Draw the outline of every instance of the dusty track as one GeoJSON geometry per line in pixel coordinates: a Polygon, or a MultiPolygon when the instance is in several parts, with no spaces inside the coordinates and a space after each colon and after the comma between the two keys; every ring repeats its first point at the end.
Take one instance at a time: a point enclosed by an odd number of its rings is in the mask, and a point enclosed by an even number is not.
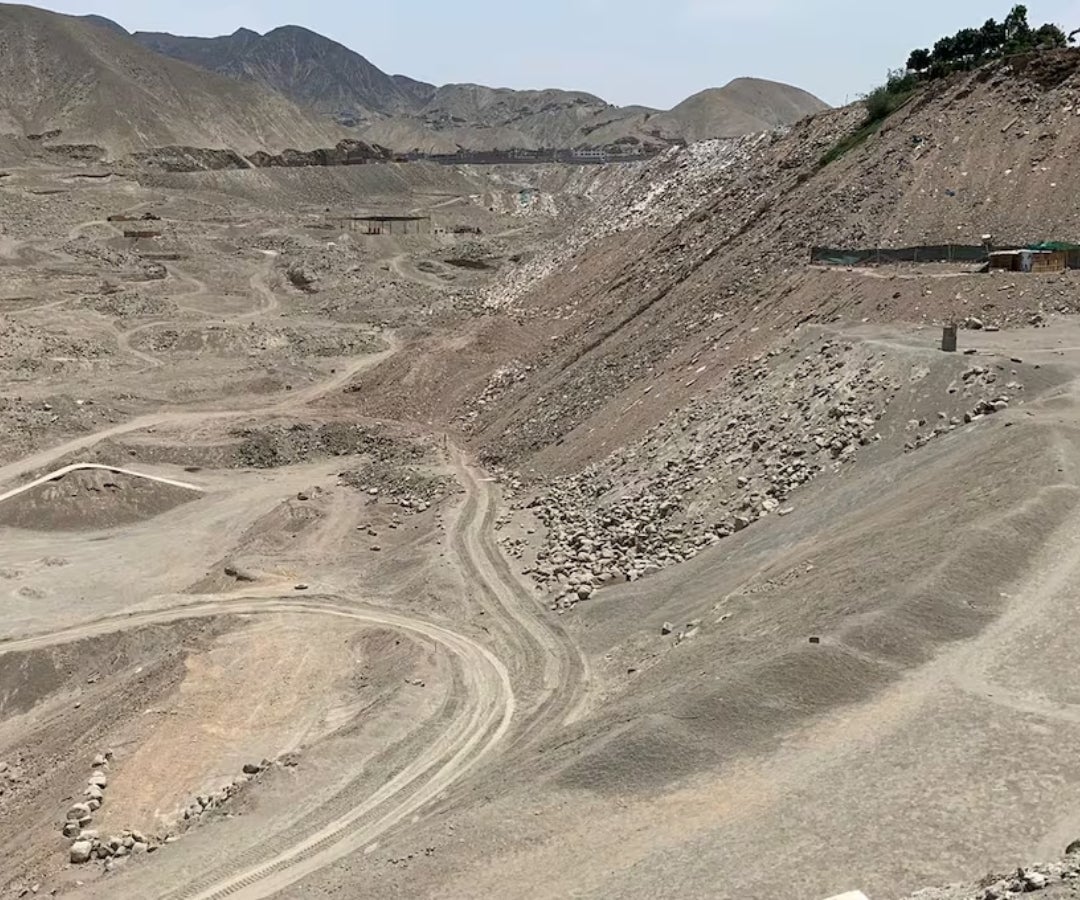
{"type": "Polygon", "coordinates": [[[495,542],[493,525],[497,510],[492,482],[468,464],[462,451],[453,446],[452,456],[458,481],[466,488],[467,498],[457,521],[451,527],[452,545],[469,582],[476,585],[481,595],[480,600],[515,651],[513,658],[519,675],[531,681],[540,673],[538,689],[525,716],[525,730],[518,741],[548,723],[572,721],[580,713],[588,677],[587,661],[558,627],[541,614],[541,608],[529,588],[516,576],[495,542]]]}

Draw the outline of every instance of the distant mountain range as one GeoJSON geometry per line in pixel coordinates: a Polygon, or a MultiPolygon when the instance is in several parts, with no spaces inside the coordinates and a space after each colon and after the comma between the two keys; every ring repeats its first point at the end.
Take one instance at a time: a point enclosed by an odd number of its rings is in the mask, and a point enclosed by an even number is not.
{"type": "Polygon", "coordinates": [[[212,38],[179,37],[169,34],[138,32],[131,36],[148,49],[230,77],[259,82],[358,131],[364,139],[402,151],[452,152],[459,147],[473,149],[601,146],[630,141],[650,143],[734,136],[786,125],[827,106],[805,91],[781,83],[741,78],[722,88],[705,91],[666,112],[640,107],[616,107],[589,93],[571,91],[495,89],[473,84],[452,84],[439,87],[401,75],[388,75],[352,49],[316,33],[297,26],[282,26],[262,35],[243,28],[231,35],[212,38]]]}
{"type": "Polygon", "coordinates": [[[400,152],[450,153],[467,150],[661,146],[675,141],[734,136],[787,125],[827,105],[795,87],[757,79],[738,79],[724,87],[701,92],[669,111],[614,106],[591,94],[564,90],[510,90],[463,83],[437,86],[400,75],[388,75],[355,51],[307,29],[287,25],[261,35],[246,28],[214,39],[129,31],[101,16],[70,17],[25,6],[0,4],[0,137],[59,132],[58,142],[96,144],[116,154],[169,145],[234,149],[244,154],[333,146],[343,139],[361,140],[400,152]]]}

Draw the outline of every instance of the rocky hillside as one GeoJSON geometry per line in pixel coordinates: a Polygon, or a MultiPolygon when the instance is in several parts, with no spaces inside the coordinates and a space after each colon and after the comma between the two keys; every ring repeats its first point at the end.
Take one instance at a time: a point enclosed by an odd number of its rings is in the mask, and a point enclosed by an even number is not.
{"type": "Polygon", "coordinates": [[[399,151],[454,152],[459,148],[474,149],[606,146],[626,141],[658,145],[679,141],[739,135],[790,124],[826,105],[808,93],[782,84],[741,78],[726,86],[703,92],[666,113],[641,107],[617,107],[591,94],[576,91],[499,89],[472,84],[452,84],[439,87],[401,75],[387,75],[359,54],[334,41],[298,26],[284,26],[261,35],[243,28],[228,36],[204,38],[140,32],[132,37],[150,50],[235,78],[258,82],[360,131],[364,139],[399,151]]]}
{"type": "Polygon", "coordinates": [[[1080,51],[1066,51],[954,78],[922,95],[890,119],[883,130],[830,166],[819,167],[823,155],[862,121],[859,109],[825,113],[804,122],[781,137],[712,142],[656,160],[647,169],[618,175],[626,181],[590,221],[512,274],[487,299],[551,336],[518,362],[532,367],[498,404],[488,404],[472,426],[502,457],[526,457],[558,442],[560,460],[589,460],[601,445],[600,436],[626,427],[628,406],[643,424],[661,418],[674,399],[691,393],[682,383],[718,379],[740,362],[725,347],[750,356],[802,323],[873,314],[876,320],[911,319],[931,322],[945,314],[1014,323],[1076,302],[1067,284],[1041,282],[1017,289],[966,279],[938,289],[833,271],[818,271],[806,266],[810,246],[904,246],[951,241],[976,244],[988,232],[1005,241],[1076,240],[1080,222],[1067,185],[1075,180],[1070,166],[1080,144],[1080,51]]]}
{"type": "Polygon", "coordinates": [[[302,109],[281,95],[254,84],[245,84],[158,56],[100,20],[69,17],[23,6],[0,5],[0,133],[24,137],[38,136],[39,143],[55,145],[92,145],[113,156],[169,145],[232,149],[241,153],[336,145],[343,135],[333,124],[302,109]]]}

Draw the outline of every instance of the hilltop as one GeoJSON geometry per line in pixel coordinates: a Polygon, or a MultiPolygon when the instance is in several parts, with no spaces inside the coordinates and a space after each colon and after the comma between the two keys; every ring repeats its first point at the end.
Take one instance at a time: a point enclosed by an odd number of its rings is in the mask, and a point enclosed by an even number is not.
{"type": "Polygon", "coordinates": [[[340,129],[260,85],[235,81],[153,53],[118,31],[95,20],[64,16],[30,7],[0,4],[0,132],[20,136],[47,135],[49,144],[92,145],[114,156],[169,145],[231,149],[243,153],[335,145],[343,136],[340,129]]]}

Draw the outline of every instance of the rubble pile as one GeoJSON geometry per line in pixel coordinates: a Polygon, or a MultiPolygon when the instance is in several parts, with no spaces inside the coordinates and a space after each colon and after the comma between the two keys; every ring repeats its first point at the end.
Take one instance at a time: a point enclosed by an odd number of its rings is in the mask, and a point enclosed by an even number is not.
{"type": "Polygon", "coordinates": [[[982,879],[975,885],[956,885],[944,888],[922,890],[910,896],[907,900],[1004,900],[1030,894],[1052,893],[1054,897],[1076,896],[1076,892],[1080,890],[1080,840],[1068,845],[1066,858],[1058,862],[1024,867],[1004,876],[992,875],[982,879]]]}
{"type": "Polygon", "coordinates": [[[442,477],[427,475],[411,467],[381,464],[377,465],[367,464],[356,470],[340,473],[343,482],[382,502],[395,504],[407,512],[424,512],[445,495],[448,487],[448,480],[442,477]]]}
{"type": "Polygon", "coordinates": [[[359,424],[338,422],[315,425],[300,423],[235,430],[233,435],[242,439],[235,455],[235,465],[256,468],[273,468],[333,456],[367,455],[380,462],[396,463],[422,460],[427,449],[420,444],[391,437],[378,428],[359,424]]]}
{"type": "Polygon", "coordinates": [[[562,238],[552,242],[527,263],[510,271],[484,294],[485,305],[490,309],[510,308],[541,281],[569,264],[575,256],[595,241],[636,228],[670,229],[687,219],[719,192],[756,171],[763,176],[752,200],[734,211],[731,223],[736,229],[754,209],[762,188],[770,181],[769,150],[788,130],[782,129],[774,132],[699,142],[684,148],[674,148],[645,164],[616,167],[602,179],[594,179],[585,196],[592,204],[583,219],[562,238]]]}
{"type": "Polygon", "coordinates": [[[465,409],[457,418],[466,432],[470,432],[484,409],[495,403],[512,387],[525,381],[534,367],[515,360],[495,371],[489,379],[487,384],[479,396],[471,399],[465,405],[465,409]]]}
{"type": "MultiPolygon", "coordinates": [[[[547,531],[534,568],[528,570],[538,583],[554,593],[553,608],[564,609],[590,597],[597,586],[616,581],[635,580],[685,560],[769,515],[788,515],[792,510],[792,493],[827,468],[840,468],[862,448],[881,439],[876,426],[901,384],[882,364],[844,344],[824,338],[785,376],[769,363],[783,351],[775,350],[734,369],[726,386],[732,400],[720,409],[711,392],[652,429],[641,441],[578,474],[558,481],[543,493],[518,505],[530,510],[547,531]]],[[[507,548],[512,555],[522,556],[522,545],[511,543],[507,548]]]]}
{"type": "MultiPolygon", "coordinates": [[[[524,570],[552,597],[552,609],[569,609],[608,583],[636,580],[689,559],[767,516],[785,516],[794,512],[797,490],[824,472],[838,472],[866,448],[898,435],[887,447],[898,453],[915,451],[936,438],[1009,408],[1009,397],[1024,391],[1014,369],[1004,395],[998,378],[1009,371],[1004,364],[977,365],[938,372],[945,381],[935,422],[908,418],[910,402],[927,403],[929,369],[865,345],[823,336],[798,346],[772,350],[734,368],[723,382],[655,426],[640,440],[579,473],[553,482],[536,494],[519,498],[515,508],[529,511],[544,531],[535,562],[524,570]]],[[[524,538],[502,538],[509,555],[525,560],[529,544],[524,538]]]]}

